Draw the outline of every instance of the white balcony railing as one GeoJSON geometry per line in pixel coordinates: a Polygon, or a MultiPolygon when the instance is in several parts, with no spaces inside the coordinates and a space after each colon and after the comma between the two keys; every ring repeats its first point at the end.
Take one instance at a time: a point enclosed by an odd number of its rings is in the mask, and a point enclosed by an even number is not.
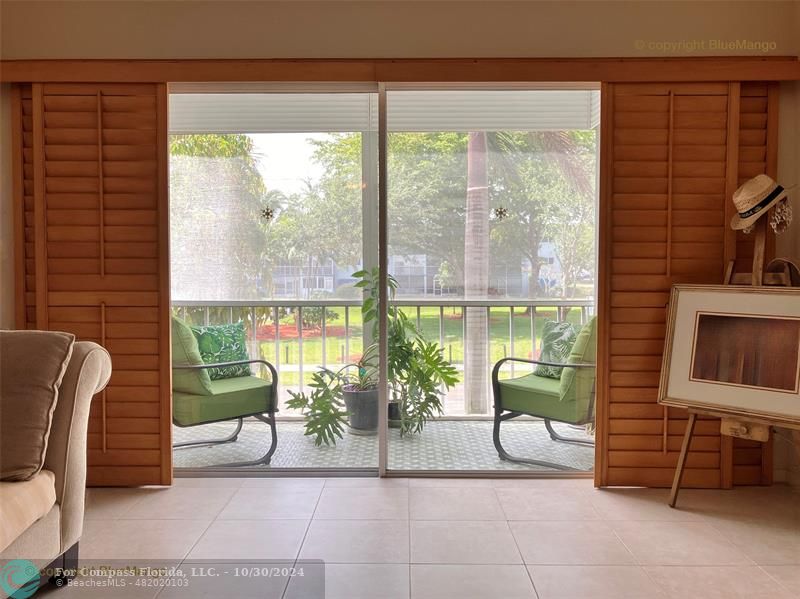
{"type": "MultiPolygon", "coordinates": [[[[292,414],[282,406],[290,391],[305,390],[313,370],[322,367],[334,369],[357,360],[363,350],[365,333],[361,318],[361,300],[331,299],[310,300],[228,301],[173,301],[173,311],[192,325],[212,325],[243,321],[246,326],[250,357],[265,359],[273,363],[279,374],[279,405],[284,416],[292,414]]],[[[487,373],[486,397],[489,399],[488,372],[496,361],[507,356],[536,357],[541,349],[541,331],[545,320],[567,320],[583,325],[594,314],[594,301],[590,299],[561,300],[557,299],[536,299],[462,300],[441,298],[397,299],[392,303],[406,312],[428,340],[438,340],[448,360],[462,372],[461,382],[448,392],[445,402],[445,416],[482,416],[490,414],[491,400],[487,399],[484,411],[467,413],[464,397],[464,352],[472,334],[466,330],[466,308],[484,308],[487,313],[487,325],[482,334],[487,350],[485,366],[487,373]]],[[[510,362],[506,374],[511,377],[530,370],[510,362]]]]}

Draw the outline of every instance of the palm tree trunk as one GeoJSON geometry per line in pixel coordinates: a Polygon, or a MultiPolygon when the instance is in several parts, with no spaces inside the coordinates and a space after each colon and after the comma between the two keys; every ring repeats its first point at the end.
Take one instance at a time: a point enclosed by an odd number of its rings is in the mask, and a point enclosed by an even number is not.
{"type": "MultiPolygon", "coordinates": [[[[467,156],[467,186],[465,236],[465,265],[464,272],[465,298],[470,299],[484,299],[488,293],[489,247],[489,207],[486,132],[470,132],[468,137],[467,156]]],[[[465,406],[467,414],[484,413],[488,410],[487,383],[488,371],[488,322],[486,309],[481,307],[466,307],[465,355],[465,406]]]]}

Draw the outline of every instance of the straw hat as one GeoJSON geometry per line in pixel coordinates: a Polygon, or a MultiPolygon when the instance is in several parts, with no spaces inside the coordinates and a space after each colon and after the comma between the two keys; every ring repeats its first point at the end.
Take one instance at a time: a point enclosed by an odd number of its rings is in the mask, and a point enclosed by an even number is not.
{"type": "Polygon", "coordinates": [[[767,213],[769,209],[786,196],[787,191],[770,177],[764,174],[760,174],[741,185],[733,194],[733,201],[738,214],[734,216],[731,222],[731,227],[736,230],[744,229],[756,222],[759,218],[767,213]]]}

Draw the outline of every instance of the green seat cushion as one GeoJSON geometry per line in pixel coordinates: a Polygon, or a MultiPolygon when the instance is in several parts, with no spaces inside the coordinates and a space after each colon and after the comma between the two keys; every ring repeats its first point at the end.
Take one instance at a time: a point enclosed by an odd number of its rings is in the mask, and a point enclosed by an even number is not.
{"type": "MultiPolygon", "coordinates": [[[[172,334],[172,365],[200,365],[204,363],[199,350],[197,341],[189,326],[182,320],[173,316],[171,324],[172,334]]],[[[174,392],[187,393],[197,395],[211,395],[211,382],[208,372],[204,369],[190,370],[173,368],[173,382],[172,387],[174,392]]]]}
{"type": "MultiPolygon", "coordinates": [[[[539,359],[546,362],[559,363],[565,363],[569,355],[576,338],[576,329],[570,322],[560,322],[548,320],[544,324],[542,336],[542,347],[539,359]]],[[[561,378],[562,368],[540,364],[535,367],[534,374],[539,376],[557,379],[561,378]]]]}
{"type": "Polygon", "coordinates": [[[521,377],[499,381],[501,405],[503,409],[539,417],[552,419],[565,422],[574,422],[576,418],[574,402],[562,402],[560,395],[560,380],[551,378],[531,374],[521,377]]]}
{"type": "Polygon", "coordinates": [[[211,381],[212,395],[197,395],[178,392],[173,392],[173,421],[180,426],[189,426],[230,419],[253,414],[270,412],[272,393],[272,382],[253,376],[247,376],[211,381]]]}
{"type": "MultiPolygon", "coordinates": [[[[200,354],[205,364],[239,361],[249,359],[247,348],[244,322],[240,322],[231,324],[204,326],[193,326],[191,329],[197,340],[200,354]]],[[[211,381],[236,377],[250,376],[252,372],[248,364],[207,369],[211,381]]]]}

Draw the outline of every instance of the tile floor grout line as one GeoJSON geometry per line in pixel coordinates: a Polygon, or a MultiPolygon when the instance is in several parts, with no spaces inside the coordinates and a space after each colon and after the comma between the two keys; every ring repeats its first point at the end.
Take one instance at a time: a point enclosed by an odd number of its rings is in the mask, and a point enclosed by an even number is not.
{"type": "MultiPolygon", "coordinates": [[[[778,579],[765,569],[763,565],[758,564],[757,567],[766,575],[777,584],[779,588],[784,590],[791,594],[795,594],[800,598],[800,593],[797,589],[793,590],[784,584],[784,582],[778,579]]],[[[794,567],[800,570],[800,564],[792,567],[794,567]]]]}
{"type": "MultiPolygon", "coordinates": [[[[655,586],[655,587],[662,591],[663,595],[666,599],[669,599],[670,594],[667,588],[656,580],[650,573],[645,566],[639,565],[640,570],[642,571],[649,581],[650,580],[655,586]]],[[[664,567],[666,566],[651,566],[649,567],[664,567]]]]}
{"type": "Polygon", "coordinates": [[[738,544],[734,542],[733,538],[727,534],[722,529],[715,525],[713,520],[703,518],[702,522],[708,526],[713,530],[732,547],[745,558],[750,561],[752,565],[760,566],[755,559],[751,558],[738,544]]]}
{"type": "MultiPolygon", "coordinates": [[[[326,485],[328,480],[326,478],[319,490],[318,496],[302,538],[299,544],[296,555],[293,562],[293,567],[295,567],[300,559],[300,556],[311,526],[314,521],[314,518],[326,485]]],[[[285,599],[292,578],[288,578],[280,599],[285,599]]],[[[326,566],[325,562],[323,562],[323,577],[324,577],[326,566]]],[[[325,584],[323,578],[323,585],[325,584]]]]}
{"type": "Polygon", "coordinates": [[[228,506],[232,502],[234,498],[239,492],[240,488],[236,488],[227,500],[218,511],[212,520],[212,521],[218,521],[219,517],[228,506]]]}
{"type": "Polygon", "coordinates": [[[638,567],[643,567],[643,565],[637,556],[633,551],[618,533],[614,526],[607,523],[612,533],[629,553],[634,561],[634,564],[640,566],[638,567]]]}
{"type": "MultiPolygon", "coordinates": [[[[188,557],[216,520],[215,519],[211,519],[206,527],[196,540],[180,559],[177,565],[178,568],[183,565],[187,561],[188,557]]],[[[167,586],[163,586],[158,592],[153,599],[157,599],[163,593],[167,586]]]]}
{"type": "MultiPolygon", "coordinates": [[[[536,599],[540,599],[538,591],[532,575],[519,544],[513,529],[510,524],[510,520],[506,519],[506,525],[514,542],[524,569],[527,576],[530,581],[536,599]]],[[[502,501],[501,503],[501,510],[502,508],[502,501]]]]}

